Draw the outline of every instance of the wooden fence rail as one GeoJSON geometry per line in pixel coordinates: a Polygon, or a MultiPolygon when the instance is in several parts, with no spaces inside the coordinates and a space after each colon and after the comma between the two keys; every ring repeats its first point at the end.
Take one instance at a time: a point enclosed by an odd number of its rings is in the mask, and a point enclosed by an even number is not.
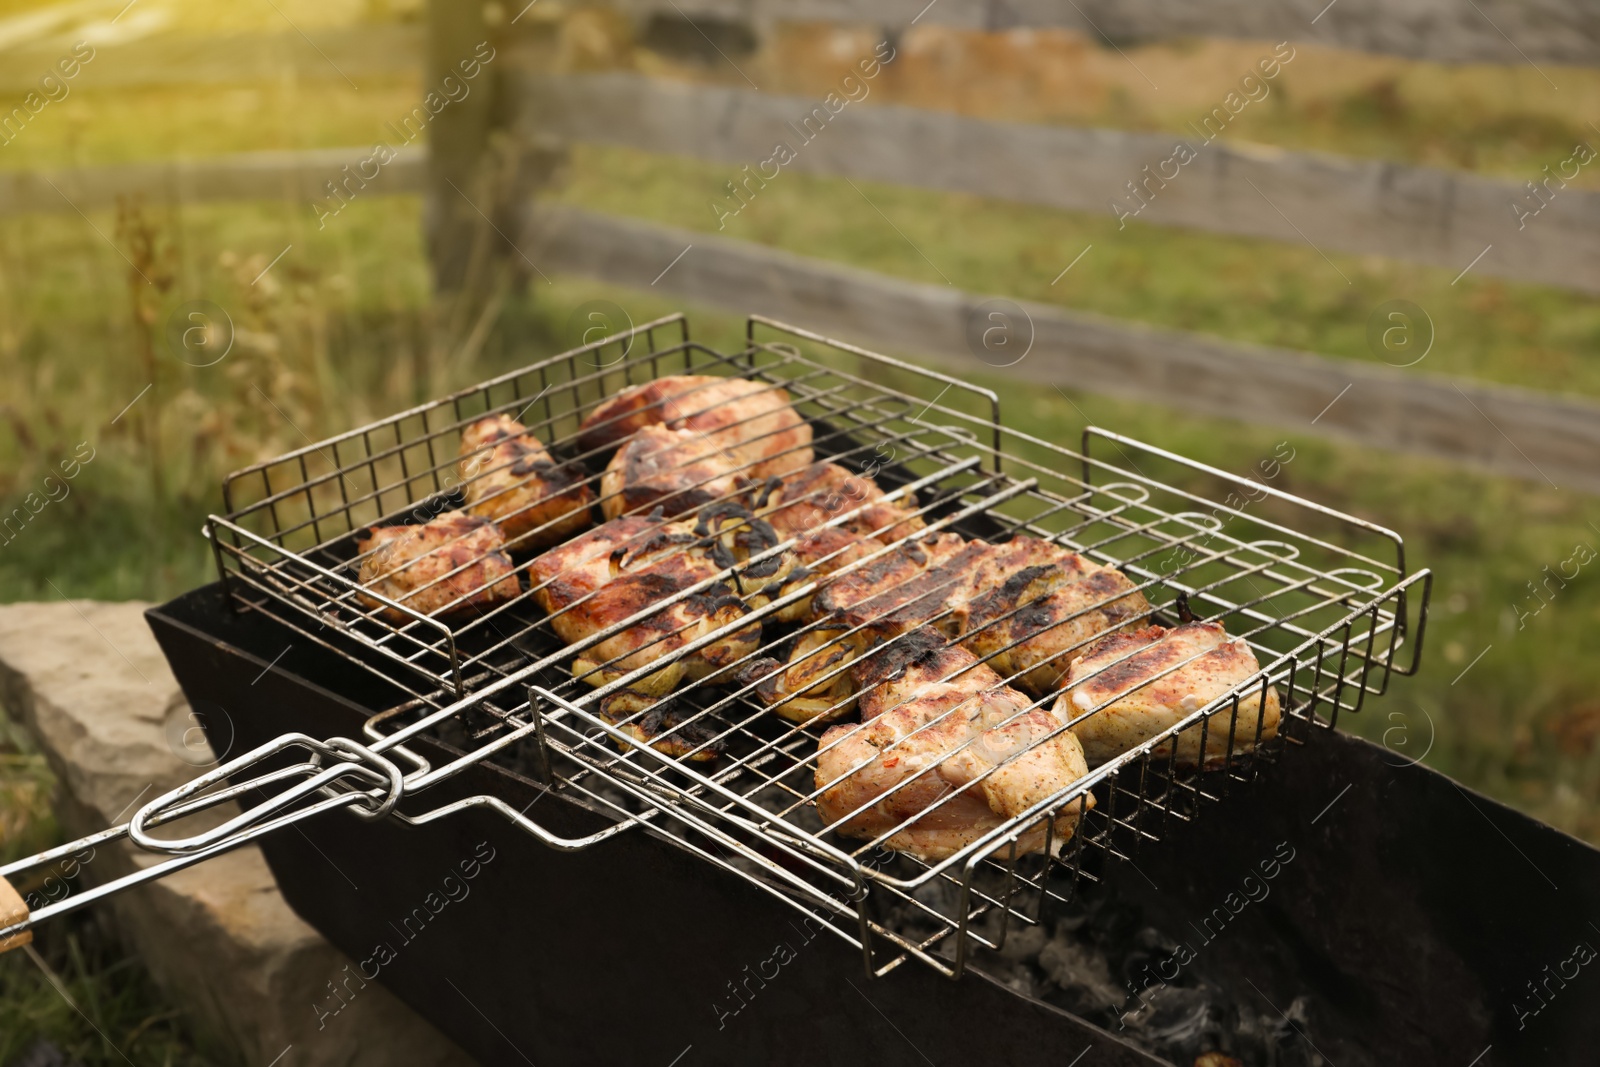
{"type": "Polygon", "coordinates": [[[1565,488],[1600,493],[1600,403],[1442,377],[1121,322],[1041,304],[1020,304],[1031,322],[1032,348],[1015,366],[998,370],[980,360],[969,345],[969,328],[988,297],[885,276],[743,242],[570,208],[542,211],[526,251],[545,267],[618,285],[669,293],[690,303],[790,319],[858,343],[951,362],[958,373],[987,373],[1162,404],[1166,406],[1353,441],[1367,446],[1428,455],[1565,488]]]}
{"type": "MultiPolygon", "coordinates": [[[[1600,9],[1588,0],[1480,0],[1442,3],[1432,0],[1314,0],[1012,0],[772,0],[678,0],[672,7],[691,18],[709,17],[754,24],[811,20],[874,25],[897,31],[914,24],[934,23],[967,29],[1056,28],[1072,30],[1122,45],[1148,40],[1211,36],[1274,41],[1285,39],[1448,62],[1600,64],[1600,9]]],[[[605,0],[603,5],[645,16],[666,10],[664,0],[605,0]]]]}
{"type": "MultiPolygon", "coordinates": [[[[286,200],[304,204],[308,221],[313,217],[311,202],[330,199],[324,184],[342,178],[341,167],[354,166],[372,153],[369,146],[288,152],[278,151],[189,160],[166,160],[55,172],[0,171],[0,216],[37,213],[104,210],[115,207],[119,197],[139,197],[154,203],[197,203],[219,201],[286,200]]],[[[428,153],[420,145],[400,148],[361,194],[378,195],[417,192],[423,188],[428,153]]]]}
{"type": "MultiPolygon", "coordinates": [[[[773,156],[775,142],[785,142],[796,154],[785,170],[945,190],[1112,217],[1114,197],[1130,212],[1140,204],[1127,189],[1174,154],[1175,135],[1007,123],[899,106],[863,106],[846,109],[830,122],[810,118],[821,101],[742,90],[666,83],[631,74],[609,73],[526,80],[522,112],[534,125],[524,132],[723,162],[744,196],[760,195],[759,164],[773,156]]],[[[1512,202],[1536,203],[1515,183],[1431,168],[1211,142],[1187,135],[1198,156],[1170,181],[1141,185],[1149,202],[1128,225],[1145,223],[1264,238],[1361,255],[1373,254],[1461,271],[1476,259],[1473,272],[1600,293],[1600,193],[1563,188],[1536,216],[1517,219],[1512,202]]],[[[724,187],[706,189],[708,217],[713,203],[740,206],[724,187]]]]}
{"type": "MultiPolygon", "coordinates": [[[[1434,168],[1239,145],[1184,136],[1199,154],[1170,181],[1147,179],[1174,152],[1175,135],[1008,123],[900,106],[853,107],[807,144],[790,132],[819,106],[818,100],[664,82],[622,72],[541,78],[540,66],[512,48],[501,62],[513,111],[530,119],[525,136],[628,146],[646,151],[685,154],[739,168],[767,160],[779,138],[794,145],[798,156],[788,167],[806,172],[956,191],[1067,210],[1112,214],[1114,197],[1132,209],[1131,181],[1152,197],[1133,222],[1315,245],[1322,250],[1377,255],[1519,280],[1600,294],[1600,193],[1565,188],[1535,215],[1519,218],[1511,205],[1537,206],[1523,184],[1434,168]]],[[[288,65],[303,75],[357,80],[419,71],[427,38],[418,26],[381,25],[319,32],[306,40],[295,34],[200,38],[161,38],[103,49],[84,70],[83,85],[207,84],[273,78],[288,65]]],[[[924,17],[976,25],[1053,18],[1045,7],[939,0],[924,17]]],[[[46,51],[13,49],[0,66],[0,92],[25,92],[56,57],[46,51]]],[[[854,0],[810,0],[784,16],[880,21],[854,0]]],[[[700,0],[705,10],[761,20],[778,14],[765,0],[700,0]]],[[[660,8],[659,0],[623,0],[623,8],[640,14],[660,8]]],[[[38,209],[50,197],[33,199],[0,205],[0,212],[38,209]]],[[[1163,0],[1147,0],[1146,10],[1177,18],[1163,0]]],[[[179,165],[202,175],[205,163],[179,165]]],[[[707,189],[707,205],[725,191],[707,189]]]]}

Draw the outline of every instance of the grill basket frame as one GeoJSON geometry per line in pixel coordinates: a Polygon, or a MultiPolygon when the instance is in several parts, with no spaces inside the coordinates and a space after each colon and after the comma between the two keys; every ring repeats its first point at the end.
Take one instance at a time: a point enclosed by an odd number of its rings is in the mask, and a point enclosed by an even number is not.
{"type": "Polygon", "coordinates": [[[556,848],[583,848],[635,828],[667,839],[813,917],[862,952],[869,975],[884,975],[913,958],[953,978],[962,974],[971,944],[998,949],[1014,924],[1042,922],[1051,903],[1110,861],[1127,861],[1261,771],[1418,666],[1432,575],[1408,571],[1402,538],[1380,526],[1106,430],[1088,427],[1077,450],[1004,428],[997,394],[970,383],[764,317],[749,319],[744,350],[729,356],[691,339],[687,317],[677,314],[564,353],[232,474],[223,486],[225,512],[205,524],[224,588],[236,610],[255,611],[415,695],[367,722],[367,745],[407,762],[399,819],[421,823],[486,804],[556,848]],[[391,625],[360,605],[340,544],[362,527],[437,510],[450,499],[457,433],[485,412],[543,413],[528,429],[567,459],[579,419],[616,390],[671,373],[724,373],[784,386],[817,431],[819,456],[864,466],[876,455],[885,486],[916,500],[932,524],[979,537],[1008,529],[1048,537],[1127,574],[1149,597],[1155,619],[1171,623],[1179,596],[1203,618],[1226,618],[1256,652],[1262,669],[1230,692],[941,862],[925,862],[822,830],[797,780],[812,769],[817,728],[786,725],[752,698],[690,685],[701,716],[734,737],[736,754],[704,769],[643,749],[617,750],[628,738],[595,710],[607,687],[586,689],[559,670],[572,651],[531,640],[545,623],[518,602],[453,625],[376,597],[407,621],[391,625]],[[578,841],[557,840],[532,818],[490,797],[474,797],[425,811],[411,797],[480,760],[521,754],[544,783],[613,820],[610,828],[578,841]],[[1256,744],[1240,735],[1241,703],[1272,686],[1283,700],[1279,737],[1256,744]],[[1018,838],[1075,808],[1081,822],[1066,848],[1017,856],[1018,838]],[[448,726],[468,753],[437,768],[403,747],[407,737],[448,726]],[[1178,767],[1174,739],[1198,731],[1200,749],[1226,723],[1225,756],[1206,772],[1178,767]],[[1133,456],[1232,493],[1221,501],[1141,471],[1133,456]]]}

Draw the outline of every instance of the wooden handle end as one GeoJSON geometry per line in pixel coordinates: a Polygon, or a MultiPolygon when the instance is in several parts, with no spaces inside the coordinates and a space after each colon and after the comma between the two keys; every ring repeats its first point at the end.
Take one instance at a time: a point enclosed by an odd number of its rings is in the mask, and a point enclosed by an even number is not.
{"type": "MultiPolygon", "coordinates": [[[[0,877],[0,930],[28,921],[31,911],[21,896],[6,879],[0,877]]],[[[24,929],[0,940],[0,954],[22,947],[32,942],[33,937],[31,929],[24,929]]]]}

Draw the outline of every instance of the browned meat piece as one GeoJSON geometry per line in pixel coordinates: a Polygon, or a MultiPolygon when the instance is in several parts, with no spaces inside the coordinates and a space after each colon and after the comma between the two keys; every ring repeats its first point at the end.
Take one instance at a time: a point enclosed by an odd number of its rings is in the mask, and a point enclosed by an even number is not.
{"type": "MultiPolygon", "coordinates": [[[[659,610],[577,655],[573,672],[596,687],[613,681],[630,671],[678,654],[684,646],[722,626],[735,626],[747,613],[748,602],[770,595],[769,587],[782,582],[795,564],[781,553],[769,572],[766,561],[750,563],[751,554],[777,543],[776,534],[738,511],[702,515],[700,531],[686,523],[665,521],[657,515],[616,519],[536,558],[529,566],[534,599],[551,617],[552,628],[566,643],[576,643],[657,604],[659,610]],[[671,606],[661,603],[701,582],[712,583],[671,606]],[[731,578],[718,577],[724,569],[734,570],[731,578]]],[[[752,653],[760,640],[760,624],[750,624],[673,662],[606,699],[614,704],[628,693],[647,702],[664,696],[686,678],[702,678],[752,653]]],[[[644,710],[637,703],[628,714],[644,710]]]]}
{"type": "Polygon", "coordinates": [[[715,569],[732,570],[729,580],[749,608],[759,608],[803,571],[792,553],[785,551],[753,563],[751,558],[777,545],[779,539],[769,526],[739,508],[729,507],[709,511],[699,516],[695,524],[665,520],[659,516],[629,516],[613,520],[535,558],[529,566],[533,600],[552,616],[624,573],[636,572],[670,557],[686,553],[716,563],[715,569]]]}
{"type": "MultiPolygon", "coordinates": [[[[776,549],[783,539],[770,525],[738,504],[726,503],[704,509],[697,515],[694,531],[709,547],[712,559],[722,567],[732,570],[731,580],[743,602],[753,610],[759,609],[807,577],[807,572],[793,551],[776,549]]],[[[791,610],[778,613],[779,618],[796,617],[791,610]]]]}
{"type": "Polygon", "coordinates": [[[811,429],[792,408],[787,390],[765,383],[703,375],[668,376],[626,390],[599,405],[584,421],[580,431],[579,446],[586,452],[612,448],[646,427],[660,425],[669,430],[687,430],[706,441],[711,452],[724,452],[733,459],[731,468],[756,481],[790,473],[812,463],[811,429]]]}
{"type": "Polygon", "coordinates": [[[536,557],[529,565],[533,599],[545,613],[553,615],[603,586],[622,573],[639,570],[651,563],[688,550],[701,541],[688,524],[665,521],[658,517],[633,516],[610,521],[536,557]]]}
{"type": "Polygon", "coordinates": [[[980,541],[962,542],[954,535],[942,535],[934,550],[939,558],[918,575],[907,580],[873,572],[870,565],[838,578],[815,599],[818,616],[832,615],[851,625],[870,622],[897,632],[930,623],[942,632],[955,637],[965,630],[970,603],[1017,572],[1032,567],[1060,567],[1076,555],[1052,543],[1021,535],[1000,546],[980,541]]]}
{"type": "Polygon", "coordinates": [[[673,660],[651,675],[631,682],[630,687],[655,698],[665,695],[685,678],[703,678],[754,652],[760,641],[760,624],[751,624],[687,655],[680,655],[681,648],[721,627],[736,624],[748,611],[729,586],[718,582],[669,605],[662,602],[717,574],[721,568],[704,556],[682,553],[619,576],[550,619],[557,635],[572,645],[653,607],[652,613],[579,653],[572,666],[573,674],[593,686],[611,683],[631,671],[669,657],[673,660]]]}
{"type": "Polygon", "coordinates": [[[781,622],[796,622],[812,617],[815,592],[826,586],[830,575],[850,567],[885,549],[885,544],[875,539],[861,536],[837,527],[825,527],[796,541],[791,552],[798,564],[782,592],[787,592],[807,581],[815,580],[819,589],[780,610],[775,617],[781,622]]]}
{"type": "MultiPolygon", "coordinates": [[[[801,565],[819,574],[831,574],[853,565],[885,547],[885,543],[874,538],[860,536],[840,528],[831,527],[820,529],[797,540],[793,550],[801,565]]],[[[907,545],[907,551],[924,551],[917,545],[907,545]]]]}
{"type": "Polygon", "coordinates": [[[979,541],[970,543],[948,560],[911,577],[884,582],[870,564],[847,575],[840,576],[815,598],[815,609],[819,617],[832,617],[853,626],[873,622],[894,633],[929,624],[952,637],[957,628],[953,610],[983,591],[992,575],[998,547],[979,541]],[[871,587],[871,595],[861,595],[871,587]]]}
{"type": "Polygon", "coordinates": [[[909,542],[839,573],[814,599],[813,614],[839,620],[837,625],[820,624],[802,633],[785,664],[769,657],[752,663],[743,676],[756,682],[756,695],[783,717],[799,722],[829,723],[849,713],[854,706],[854,685],[846,668],[878,636],[869,629],[852,629],[855,621],[840,619],[856,600],[915,581],[933,564],[957,551],[961,540],[953,535],[943,535],[928,542],[909,542]]]}
{"type": "Polygon", "coordinates": [[[785,665],[762,659],[746,676],[759,679],[756,695],[791,720],[829,722],[849,712],[855,684],[845,669],[879,635],[888,636],[926,626],[957,640],[979,656],[993,657],[992,667],[1042,696],[1056,689],[1072,650],[1137,619],[1149,606],[1124,576],[1051,542],[1021,535],[1002,545],[962,541],[953,535],[942,535],[929,543],[908,543],[906,550],[929,549],[928,565],[918,566],[904,554],[893,553],[842,572],[813,598],[812,614],[820,623],[801,635],[785,665]]]}
{"type": "Polygon", "coordinates": [[[961,637],[962,645],[989,662],[1009,682],[1041,697],[1059,688],[1072,660],[1093,641],[1146,617],[1150,604],[1131,581],[1114,568],[1097,564],[1073,552],[1057,563],[1015,570],[998,586],[974,599],[968,606],[961,637]]]}
{"type": "Polygon", "coordinates": [[[928,557],[910,544],[839,575],[813,597],[813,613],[821,622],[801,634],[784,665],[772,660],[756,661],[747,677],[764,672],[756,688],[757,696],[782,716],[796,722],[828,723],[846,716],[854,706],[855,683],[847,667],[882,635],[890,635],[915,627],[942,610],[948,598],[957,596],[990,546],[980,542],[963,550],[941,567],[926,567],[928,557]]]}
{"type": "MultiPolygon", "coordinates": [[[[819,816],[847,837],[883,841],[884,846],[929,860],[943,859],[1066,788],[1088,772],[1079,743],[1047,711],[1029,708],[1026,696],[1002,684],[996,674],[963,649],[948,645],[935,633],[908,634],[864,659],[857,669],[864,689],[862,724],[833,726],[822,735],[815,778],[819,816]]],[[[1054,817],[1054,840],[1059,845],[1072,837],[1080,814],[1076,800],[1054,817]]],[[[1041,822],[1019,837],[1019,854],[1044,849],[1050,828],[1041,822]]]]}
{"type": "Polygon", "coordinates": [[[817,628],[801,633],[785,662],[768,656],[752,662],[741,677],[755,683],[755,695],[779,715],[790,721],[820,725],[836,721],[848,715],[855,708],[855,688],[847,670],[858,654],[853,635],[841,629],[817,628]]]}
{"type": "Polygon", "coordinates": [[[780,714],[805,721],[820,715],[827,722],[847,712],[854,682],[839,669],[861,653],[879,635],[893,635],[926,626],[951,638],[965,630],[969,602],[1003,580],[1003,575],[1025,568],[1028,561],[1074,555],[1050,543],[1023,536],[999,546],[980,542],[963,543],[953,535],[943,535],[933,542],[929,565],[917,568],[903,552],[870,562],[839,576],[813,598],[813,613],[823,624],[801,637],[784,672],[772,676],[758,695],[782,698],[788,692],[800,697],[776,708],[780,714]]]}
{"type": "MultiPolygon", "coordinates": [[[[1172,727],[1259,672],[1257,657],[1242,638],[1230,638],[1219,623],[1190,622],[1171,629],[1154,625],[1109,636],[1072,663],[1065,692],[1056,700],[1055,713],[1062,722],[1093,712],[1073,727],[1092,765],[1103,763],[1172,727]]],[[[1226,759],[1231,729],[1235,752],[1255,747],[1258,723],[1262,740],[1276,736],[1281,717],[1277,690],[1254,683],[1240,698],[1237,721],[1233,717],[1233,701],[1225,702],[1207,718],[1204,761],[1208,766],[1226,759]]],[[[1176,762],[1191,767],[1201,763],[1201,729],[1198,722],[1177,737],[1176,762]]],[[[1152,750],[1157,757],[1168,757],[1173,751],[1170,739],[1152,750]]]]}
{"type": "MultiPolygon", "coordinates": [[[[667,756],[691,762],[711,762],[722,754],[726,746],[715,725],[702,716],[696,719],[694,710],[683,707],[674,698],[658,699],[628,687],[611,694],[601,701],[600,716],[641,745],[647,746],[667,756]]],[[[630,746],[618,742],[618,747],[627,752],[630,746]]]]}
{"type": "Polygon", "coordinates": [[[642,428],[616,452],[601,478],[601,507],[608,519],[661,507],[668,516],[684,515],[714,502],[736,500],[749,484],[747,466],[699,431],[654,425],[642,428]]]}
{"type": "Polygon", "coordinates": [[[548,451],[520,422],[503,414],[478,420],[462,431],[459,468],[468,514],[497,521],[512,549],[531,550],[559,543],[591,524],[590,507],[593,497],[581,470],[554,462],[548,451]]]}
{"type": "MultiPolygon", "coordinates": [[[[461,612],[484,610],[509,601],[520,595],[520,587],[500,530],[493,522],[450,510],[424,524],[380,527],[358,531],[355,537],[361,558],[357,577],[361,585],[420,614],[443,617],[461,612]]],[[[358,594],[359,600],[386,621],[401,625],[411,617],[369,596],[358,594]]]]}
{"type": "MultiPolygon", "coordinates": [[[[756,494],[756,509],[784,539],[795,539],[794,553],[804,571],[795,580],[818,579],[819,589],[826,585],[827,576],[850,567],[883,548],[893,540],[906,539],[926,528],[924,521],[914,512],[915,500],[907,502],[910,506],[884,501],[885,494],[871,480],[852,473],[840,465],[821,461],[782,478],[772,478],[756,494]],[[828,522],[859,509],[859,513],[831,527],[828,522]]],[[[777,617],[782,621],[797,621],[811,616],[814,598],[806,596],[783,610],[777,617]]],[[[929,546],[913,545],[908,548],[923,566],[929,546]]]]}
{"type": "Polygon", "coordinates": [[[902,503],[884,501],[885,494],[872,480],[855,474],[834,462],[818,462],[767,484],[759,501],[758,511],[785,537],[803,537],[812,533],[834,518],[861,509],[859,513],[839,523],[839,528],[887,543],[910,536],[926,527],[922,518],[915,513],[916,501],[909,498],[902,503]]]}

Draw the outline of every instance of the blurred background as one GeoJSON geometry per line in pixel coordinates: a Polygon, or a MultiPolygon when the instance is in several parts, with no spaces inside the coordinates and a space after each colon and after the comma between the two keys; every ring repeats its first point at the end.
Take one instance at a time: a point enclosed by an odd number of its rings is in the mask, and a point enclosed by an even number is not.
{"type": "MultiPolygon", "coordinates": [[[[228,472],[597,337],[683,309],[701,340],[737,347],[746,312],[768,312],[994,389],[1008,425],[1073,446],[1091,422],[1239,474],[1292,452],[1272,484],[1403,533],[1410,563],[1437,571],[1423,670],[1343,724],[1577,836],[1600,842],[1600,546],[1600,25],[1578,5],[1377,3],[1121,4],[766,2],[424,4],[423,0],[0,0],[0,600],[163,600],[215,577],[199,528],[228,472]]],[[[83,1062],[191,1063],[185,1020],[114,947],[87,941],[56,962],[84,1012],[74,1012],[17,953],[0,961],[0,1064],[21,1048],[7,1034],[46,1033],[83,1062]]],[[[15,733],[0,734],[0,862],[55,844],[50,771],[15,733]]]]}

